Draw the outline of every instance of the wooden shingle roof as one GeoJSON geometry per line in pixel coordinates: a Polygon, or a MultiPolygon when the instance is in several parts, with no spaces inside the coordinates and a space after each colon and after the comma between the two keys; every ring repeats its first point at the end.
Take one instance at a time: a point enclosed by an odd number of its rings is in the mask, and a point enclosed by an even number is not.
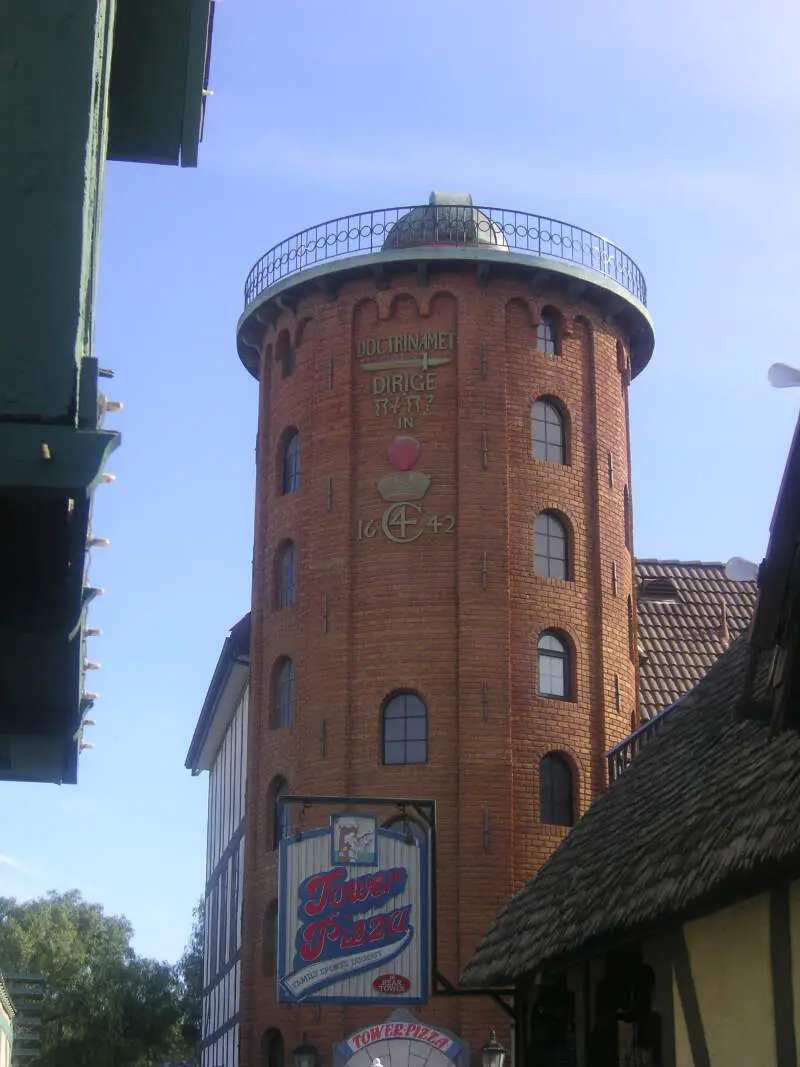
{"type": "Polygon", "coordinates": [[[642,720],[650,719],[693,688],[707,672],[734,639],[749,626],[755,604],[757,589],[755,581],[732,581],[726,577],[723,563],[686,562],[674,560],[637,559],[636,564],[638,591],[638,628],[640,655],[640,699],[642,720]],[[647,600],[648,592],[653,592],[655,599],[647,600]],[[669,587],[676,595],[668,599],[669,587]]]}
{"type": "Polygon", "coordinates": [[[0,1008],[5,1014],[8,1019],[12,1019],[16,1013],[7,988],[4,977],[2,972],[0,972],[0,1008]]]}
{"type": "MultiPolygon", "coordinates": [[[[659,921],[694,913],[739,893],[757,891],[777,873],[800,873],[800,735],[792,730],[771,739],[767,726],[734,719],[734,709],[745,682],[750,650],[743,636],[725,652],[709,673],[669,716],[662,734],[644,749],[616,785],[601,794],[536,875],[511,900],[491,926],[462,974],[465,986],[503,986],[597,945],[643,932],[659,921]]],[[[756,688],[765,687],[766,670],[760,667],[756,688]]]]}

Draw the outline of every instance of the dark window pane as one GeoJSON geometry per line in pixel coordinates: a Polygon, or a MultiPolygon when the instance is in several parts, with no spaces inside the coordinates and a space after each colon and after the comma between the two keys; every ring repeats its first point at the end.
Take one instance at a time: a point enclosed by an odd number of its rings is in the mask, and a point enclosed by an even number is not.
{"type": "Polygon", "coordinates": [[[566,565],[564,559],[551,559],[549,561],[549,576],[563,580],[566,579],[566,565]]]}
{"type": "Polygon", "coordinates": [[[397,718],[386,719],[384,727],[384,737],[387,742],[403,741],[405,734],[405,720],[397,718]]]}
{"type": "Polygon", "coordinates": [[[278,672],[276,688],[276,725],[281,726],[292,724],[293,716],[294,694],[294,668],[291,659],[285,659],[278,672]]]}
{"type": "Polygon", "coordinates": [[[534,529],[535,555],[535,572],[541,575],[565,579],[567,575],[566,561],[567,557],[567,546],[566,531],[558,518],[547,513],[541,513],[536,519],[534,529]]]}
{"type": "Polygon", "coordinates": [[[416,694],[405,694],[403,698],[405,702],[406,714],[410,716],[426,716],[426,709],[422,700],[416,694]]]}
{"type": "Polygon", "coordinates": [[[405,762],[405,742],[386,742],[384,746],[384,762],[387,764],[401,764],[405,762]]]}
{"type": "Polygon", "coordinates": [[[409,740],[425,740],[427,735],[426,722],[424,718],[416,717],[407,720],[407,731],[406,735],[409,740]]]}
{"type": "Polygon", "coordinates": [[[539,646],[540,650],[547,650],[566,654],[566,649],[563,643],[555,634],[543,634],[539,641],[539,646]]]}
{"type": "Polygon", "coordinates": [[[284,494],[295,492],[299,485],[300,461],[300,438],[298,433],[294,433],[288,440],[285,445],[283,460],[282,489],[284,494]]]}
{"type": "Polygon", "coordinates": [[[562,698],[567,698],[569,694],[569,653],[563,642],[555,634],[547,633],[541,635],[538,644],[538,694],[562,698]]]}
{"type": "Polygon", "coordinates": [[[551,695],[561,697],[565,695],[563,663],[545,654],[540,657],[540,692],[545,695],[551,695]]]}
{"type": "Polygon", "coordinates": [[[426,762],[427,756],[426,750],[427,746],[425,741],[416,740],[407,742],[406,751],[406,763],[422,763],[426,762]]]}
{"type": "Polygon", "coordinates": [[[537,346],[539,350],[547,354],[555,354],[557,345],[557,337],[556,322],[554,316],[546,312],[541,315],[541,320],[537,329],[537,346]]]}
{"type": "Polygon", "coordinates": [[[269,1037],[269,1041],[267,1047],[267,1054],[265,1067],[284,1067],[285,1054],[284,1049],[284,1042],[280,1031],[268,1031],[269,1037]]]}
{"type": "Polygon", "coordinates": [[[287,339],[283,344],[280,356],[282,367],[282,375],[285,379],[293,374],[295,367],[295,353],[287,339]]]}
{"type": "Polygon", "coordinates": [[[283,608],[291,606],[295,603],[297,578],[297,562],[296,547],[292,542],[282,548],[279,562],[278,585],[278,607],[283,608]]]}
{"type": "Polygon", "coordinates": [[[574,820],[573,805],[573,789],[572,772],[566,760],[557,754],[551,753],[542,758],[540,769],[540,818],[542,822],[557,825],[571,826],[574,820]]]}
{"type": "Polygon", "coordinates": [[[559,410],[550,402],[543,400],[534,402],[532,417],[533,441],[533,453],[536,458],[550,462],[563,464],[565,460],[565,446],[563,418],[559,410]]]}
{"type": "Polygon", "coordinates": [[[274,792],[273,827],[273,836],[272,847],[276,849],[280,840],[288,835],[291,821],[290,806],[278,803],[280,797],[287,795],[290,791],[288,783],[284,780],[280,782],[274,792]]]}
{"type": "Polygon", "coordinates": [[[382,729],[384,763],[426,762],[427,758],[427,709],[421,698],[415,693],[398,693],[388,699],[384,707],[382,729]]]}

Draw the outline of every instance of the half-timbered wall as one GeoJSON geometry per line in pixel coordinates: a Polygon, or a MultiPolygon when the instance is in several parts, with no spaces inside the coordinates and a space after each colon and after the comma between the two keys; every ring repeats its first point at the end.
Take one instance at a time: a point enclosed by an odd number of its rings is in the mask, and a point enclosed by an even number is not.
{"type": "Polygon", "coordinates": [[[249,690],[246,686],[237,705],[210,770],[209,782],[205,916],[204,985],[201,1067],[239,1067],[239,1004],[242,910],[242,880],[244,853],[244,814],[246,775],[246,743],[249,690]]]}

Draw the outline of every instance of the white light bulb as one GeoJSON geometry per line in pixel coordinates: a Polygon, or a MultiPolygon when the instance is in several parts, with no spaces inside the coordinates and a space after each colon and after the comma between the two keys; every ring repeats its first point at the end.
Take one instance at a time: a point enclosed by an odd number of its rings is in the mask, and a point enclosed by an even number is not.
{"type": "Polygon", "coordinates": [[[800,386],[800,370],[783,363],[775,363],[769,368],[767,377],[770,384],[776,388],[788,388],[800,386]]]}
{"type": "Polygon", "coordinates": [[[759,566],[753,562],[741,557],[735,556],[730,559],[725,566],[725,574],[728,579],[732,581],[751,581],[756,579],[758,575],[759,566]]]}

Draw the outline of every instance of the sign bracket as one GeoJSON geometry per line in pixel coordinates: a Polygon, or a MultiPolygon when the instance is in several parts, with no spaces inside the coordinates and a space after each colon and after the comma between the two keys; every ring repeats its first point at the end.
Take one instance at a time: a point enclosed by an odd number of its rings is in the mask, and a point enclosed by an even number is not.
{"type": "Polygon", "coordinates": [[[453,997],[474,996],[491,997],[506,1014],[513,1020],[515,1019],[514,995],[516,991],[512,988],[505,988],[493,990],[475,989],[466,989],[456,986],[440,972],[438,970],[434,972],[434,980],[433,995],[453,997]],[[504,998],[511,998],[510,1003],[504,998]]]}

